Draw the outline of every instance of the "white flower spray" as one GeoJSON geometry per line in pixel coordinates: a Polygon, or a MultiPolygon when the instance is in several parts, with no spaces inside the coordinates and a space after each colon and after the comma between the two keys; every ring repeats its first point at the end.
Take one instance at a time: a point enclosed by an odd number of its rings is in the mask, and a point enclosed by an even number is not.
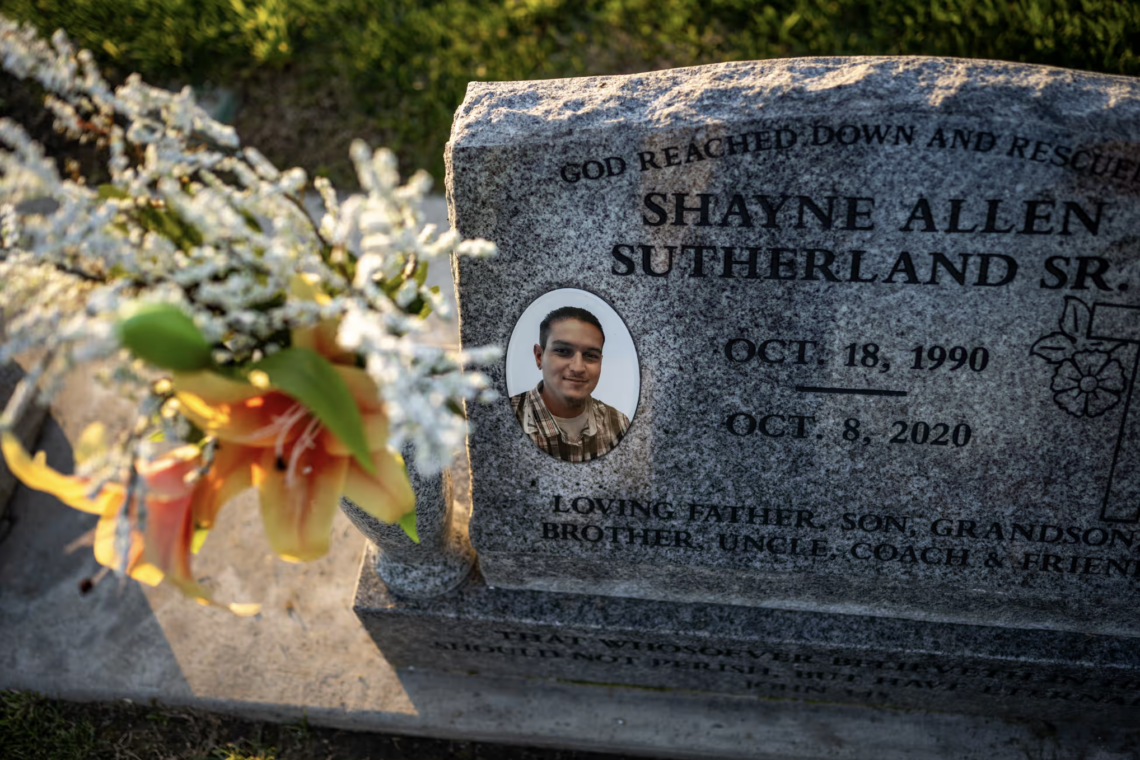
{"type": "Polygon", "coordinates": [[[498,358],[497,348],[462,351],[440,347],[424,338],[450,317],[448,301],[423,282],[428,266],[454,255],[491,256],[496,246],[485,240],[463,241],[423,223],[422,203],[432,180],[421,171],[401,185],[393,153],[356,141],[350,151],[363,193],[341,199],[329,181],[319,177],[311,183],[323,201],[324,213],[315,221],[305,210],[306,173],[298,168],[282,171],[198,106],[190,87],[176,93],[149,86],[135,74],[114,89],[104,80],[88,51],[76,51],[61,30],[45,42],[32,28],[0,16],[0,64],[9,74],[37,82],[46,91],[45,105],[55,116],[57,130],[105,155],[109,182],[94,188],[80,178],[62,177],[54,161],[12,118],[0,118],[0,289],[5,317],[0,362],[31,352],[38,359],[0,422],[7,426],[30,397],[29,384],[49,398],[65,374],[83,365],[113,366],[101,374],[118,394],[140,400],[139,420],[118,448],[122,456],[102,456],[103,471],[86,473],[94,481],[136,472],[134,462],[147,455],[146,440],[187,435],[190,426],[151,392],[162,373],[133,357],[115,331],[127,304],[170,304],[192,320],[220,365],[241,366],[288,347],[290,330],[337,319],[339,347],[353,353],[379,388],[390,420],[390,447],[415,446],[418,467],[427,472],[445,466],[465,438],[464,403],[494,398],[483,374],[466,369],[498,358]],[[300,275],[323,293],[318,301],[297,298],[289,289],[300,275]]]}

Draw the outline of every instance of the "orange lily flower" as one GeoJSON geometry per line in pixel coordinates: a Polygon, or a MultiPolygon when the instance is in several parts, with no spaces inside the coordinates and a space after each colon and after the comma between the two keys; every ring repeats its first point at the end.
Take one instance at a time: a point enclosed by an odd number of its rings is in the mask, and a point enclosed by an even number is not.
{"type": "MultiPolygon", "coordinates": [[[[196,534],[213,526],[217,513],[227,501],[252,485],[258,486],[263,523],[272,549],[290,562],[316,559],[327,553],[332,523],[342,494],[376,518],[391,524],[415,509],[415,498],[401,457],[387,448],[388,420],[376,386],[366,373],[351,364],[355,357],[336,346],[336,322],[327,320],[313,327],[293,331],[293,346],[314,350],[329,359],[352,397],[361,416],[371,469],[363,467],[346,445],[300,402],[269,386],[265,373],[250,373],[254,384],[232,380],[210,371],[174,374],[173,385],[181,413],[216,441],[214,457],[203,473],[202,453],[197,446],[185,446],[135,466],[145,485],[146,520],[143,532],[133,528],[125,567],[130,576],[153,586],[165,579],[202,604],[215,603],[190,572],[190,554],[196,551],[196,534]]],[[[122,483],[104,484],[94,496],[89,478],[63,475],[47,466],[42,452],[32,459],[11,432],[0,433],[0,448],[14,475],[29,487],[49,492],[71,507],[101,516],[96,529],[95,552],[98,562],[113,568],[123,567],[115,542],[116,527],[127,491],[122,483]]],[[[293,295],[312,300],[327,300],[312,283],[297,277],[293,295]]],[[[259,606],[230,604],[229,608],[239,614],[254,614],[259,606]]],[[[137,495],[127,509],[132,522],[138,517],[137,495]]]]}
{"type": "MultiPolygon", "coordinates": [[[[259,489],[262,519],[270,545],[279,556],[290,561],[306,561],[322,557],[328,550],[331,528],[342,494],[383,522],[394,522],[414,509],[415,499],[401,457],[387,448],[388,420],[374,383],[362,369],[344,364],[333,364],[360,411],[374,473],[364,469],[345,445],[306,408],[290,397],[261,383],[261,387],[231,380],[209,371],[177,374],[173,378],[181,413],[206,433],[239,449],[238,466],[249,465],[253,484],[259,489]]],[[[330,348],[326,326],[294,331],[294,345],[311,346],[339,358],[330,348]]]]}
{"type": "MultiPolygon", "coordinates": [[[[137,463],[138,474],[145,484],[146,519],[144,532],[132,527],[126,569],[130,577],[153,586],[165,580],[202,604],[214,604],[208,592],[194,580],[190,567],[190,557],[196,528],[212,525],[217,506],[241,489],[241,476],[228,469],[234,457],[228,447],[219,447],[214,466],[201,477],[195,477],[202,464],[201,452],[196,446],[183,446],[152,461],[137,463]]],[[[106,483],[92,496],[93,483],[87,478],[64,475],[47,466],[43,451],[31,458],[12,432],[5,431],[0,436],[0,448],[13,474],[28,487],[51,493],[70,507],[100,516],[95,532],[94,556],[103,565],[116,569],[123,566],[115,544],[116,526],[127,490],[120,482],[106,483]]],[[[247,615],[258,612],[259,605],[231,604],[226,606],[236,614],[247,615]]],[[[127,508],[132,521],[139,515],[136,496],[127,508]]]]}

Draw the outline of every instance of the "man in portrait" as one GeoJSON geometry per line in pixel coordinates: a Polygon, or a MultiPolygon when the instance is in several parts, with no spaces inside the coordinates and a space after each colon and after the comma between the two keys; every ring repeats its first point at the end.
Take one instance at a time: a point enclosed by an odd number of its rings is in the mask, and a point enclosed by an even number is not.
{"type": "Polygon", "coordinates": [[[629,425],[626,415],[591,396],[600,379],[605,336],[600,322],[593,314],[583,308],[567,306],[550,311],[539,325],[539,341],[533,348],[535,360],[543,378],[534,389],[510,398],[512,407],[525,433],[546,453],[568,462],[583,462],[593,460],[611,451],[624,437],[629,425]]]}

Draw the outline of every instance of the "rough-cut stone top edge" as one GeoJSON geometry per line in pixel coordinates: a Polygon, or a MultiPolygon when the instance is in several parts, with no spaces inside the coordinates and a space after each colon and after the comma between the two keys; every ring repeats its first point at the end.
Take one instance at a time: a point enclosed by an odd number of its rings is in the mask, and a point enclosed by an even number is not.
{"type": "Polygon", "coordinates": [[[885,106],[936,109],[948,115],[1001,115],[1104,126],[1140,121],[1140,79],[1035,65],[985,60],[925,57],[832,57],[783,59],[715,64],[636,74],[512,82],[471,82],[453,123],[451,148],[492,146],[553,137],[618,125],[683,128],[755,118],[782,118],[841,109],[846,113],[873,112],[885,106]]]}

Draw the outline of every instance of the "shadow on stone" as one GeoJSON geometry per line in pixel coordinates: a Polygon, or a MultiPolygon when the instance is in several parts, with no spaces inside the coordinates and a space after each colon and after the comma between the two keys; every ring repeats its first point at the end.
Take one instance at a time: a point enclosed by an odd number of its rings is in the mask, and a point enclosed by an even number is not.
{"type": "MultiPolygon", "coordinates": [[[[0,653],[0,688],[34,689],[50,695],[74,699],[118,698],[127,693],[169,697],[190,694],[190,689],[142,590],[131,580],[120,585],[113,574],[104,574],[100,582],[90,585],[102,569],[92,554],[93,531],[98,518],[69,508],[51,496],[19,485],[15,489],[7,512],[11,530],[0,544],[0,640],[6,642],[0,653]]],[[[69,473],[73,465],[71,446],[56,419],[48,418],[36,447],[45,451],[50,466],[69,473]]]]}
{"type": "MultiPolygon", "coordinates": [[[[32,403],[19,418],[14,426],[13,432],[25,447],[30,447],[38,437],[46,415],[46,409],[40,404],[32,403]]],[[[0,543],[10,527],[6,514],[8,504],[15,490],[17,482],[4,460],[0,457],[0,543]]],[[[6,404],[26,373],[14,361],[0,366],[0,406],[6,404]]]]}

